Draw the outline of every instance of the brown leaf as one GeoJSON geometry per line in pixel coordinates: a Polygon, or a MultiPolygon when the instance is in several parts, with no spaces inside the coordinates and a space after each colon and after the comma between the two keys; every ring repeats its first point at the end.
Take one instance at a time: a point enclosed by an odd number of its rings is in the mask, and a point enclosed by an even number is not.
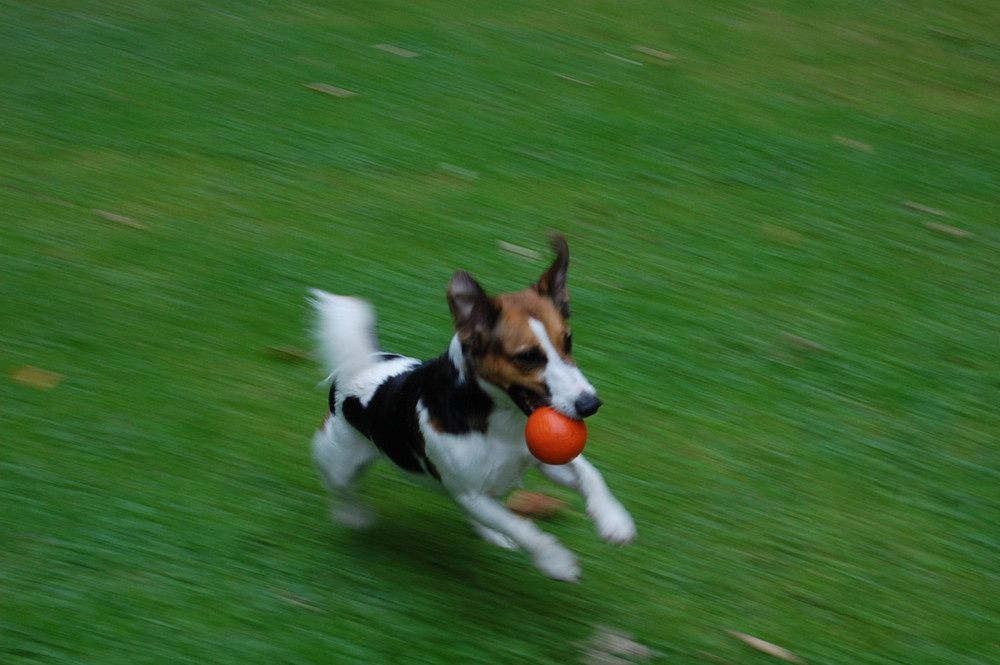
{"type": "Polygon", "coordinates": [[[24,366],[14,370],[11,374],[11,379],[16,382],[30,387],[42,390],[51,390],[61,383],[65,377],[60,374],[32,366],[24,366]]]}
{"type": "Polygon", "coordinates": [[[635,641],[632,636],[622,631],[602,625],[595,625],[595,634],[585,641],[576,645],[582,650],[581,661],[585,665],[628,665],[657,658],[663,655],[635,641]]]}
{"type": "Polygon", "coordinates": [[[806,662],[790,651],[774,644],[740,632],[730,630],[726,632],[731,636],[743,642],[754,649],[790,662],[802,664],[806,662]]]}
{"type": "Polygon", "coordinates": [[[972,232],[942,223],[932,222],[925,222],[924,226],[929,229],[947,235],[957,238],[967,238],[972,237],[976,234],[972,232]]]}
{"type": "Polygon", "coordinates": [[[141,229],[145,228],[144,225],[129,217],[120,214],[98,209],[93,209],[93,212],[105,219],[112,222],[135,228],[141,229]]]}
{"type": "Polygon", "coordinates": [[[318,607],[303,597],[293,593],[281,590],[273,591],[280,599],[289,604],[306,610],[327,615],[328,611],[318,607]]]}
{"type": "Polygon", "coordinates": [[[810,352],[815,351],[826,351],[827,349],[821,344],[813,340],[801,336],[786,332],[782,332],[781,335],[783,341],[797,350],[810,352]]]}
{"type": "Polygon", "coordinates": [[[874,151],[873,146],[864,142],[835,134],[832,139],[838,144],[860,151],[870,153],[874,151]]]}
{"type": "Polygon", "coordinates": [[[318,82],[316,83],[304,83],[303,86],[307,88],[321,93],[343,98],[356,96],[358,94],[344,89],[327,84],[318,82]]]}
{"type": "Polygon", "coordinates": [[[445,174],[466,181],[474,181],[479,179],[479,175],[476,171],[445,162],[440,162],[439,167],[440,171],[445,174]]]}
{"type": "Polygon", "coordinates": [[[905,201],[900,204],[904,207],[919,213],[927,214],[935,216],[947,216],[947,213],[941,210],[937,209],[912,201],[905,201]]]}
{"type": "Polygon", "coordinates": [[[420,54],[406,49],[389,44],[382,43],[374,45],[374,48],[405,58],[413,58],[420,57],[420,54]]]}
{"type": "Polygon", "coordinates": [[[553,517],[565,511],[566,503],[562,500],[539,493],[519,490],[511,494],[506,501],[507,507],[514,512],[526,517],[532,517],[542,519],[553,517]]]}
{"type": "Polygon", "coordinates": [[[632,47],[636,51],[652,57],[667,61],[672,61],[677,59],[677,57],[671,54],[640,45],[636,45],[632,47]]]}

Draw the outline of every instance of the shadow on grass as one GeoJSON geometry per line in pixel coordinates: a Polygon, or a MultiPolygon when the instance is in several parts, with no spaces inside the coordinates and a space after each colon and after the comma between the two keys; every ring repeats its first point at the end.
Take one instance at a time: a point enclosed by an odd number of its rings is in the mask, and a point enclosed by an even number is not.
{"type": "Polygon", "coordinates": [[[447,635],[450,653],[467,652],[473,662],[485,653],[507,657],[537,658],[538,644],[543,644],[553,662],[566,662],[576,656],[578,644],[591,633],[595,615],[600,615],[599,604],[583,585],[566,585],[542,576],[523,552],[504,550],[481,541],[458,513],[449,516],[442,506],[440,514],[436,508],[424,513],[399,509],[379,516],[378,522],[365,530],[352,530],[332,523],[320,540],[328,549],[323,573],[313,583],[327,592],[349,597],[360,614],[385,617],[396,624],[386,628],[418,631],[411,636],[421,641],[447,635]]]}

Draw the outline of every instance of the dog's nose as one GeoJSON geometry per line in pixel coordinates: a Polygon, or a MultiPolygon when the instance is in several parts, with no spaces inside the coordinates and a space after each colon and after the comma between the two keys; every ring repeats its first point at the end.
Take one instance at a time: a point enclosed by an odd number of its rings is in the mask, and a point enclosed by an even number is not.
{"type": "Polygon", "coordinates": [[[602,402],[594,393],[589,393],[581,396],[575,400],[574,407],[580,418],[585,418],[590,416],[597,412],[602,402]]]}

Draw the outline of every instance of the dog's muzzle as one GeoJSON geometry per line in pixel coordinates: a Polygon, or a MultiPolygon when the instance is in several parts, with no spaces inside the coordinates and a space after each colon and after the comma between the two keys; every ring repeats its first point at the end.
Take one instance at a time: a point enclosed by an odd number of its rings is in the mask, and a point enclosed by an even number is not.
{"type": "Polygon", "coordinates": [[[523,386],[515,385],[508,388],[508,393],[514,402],[526,415],[530,416],[538,407],[550,404],[550,397],[546,394],[544,395],[523,386]]]}
{"type": "Polygon", "coordinates": [[[576,399],[574,403],[574,407],[579,418],[585,418],[595,414],[603,403],[596,394],[590,393],[585,393],[576,399]]]}

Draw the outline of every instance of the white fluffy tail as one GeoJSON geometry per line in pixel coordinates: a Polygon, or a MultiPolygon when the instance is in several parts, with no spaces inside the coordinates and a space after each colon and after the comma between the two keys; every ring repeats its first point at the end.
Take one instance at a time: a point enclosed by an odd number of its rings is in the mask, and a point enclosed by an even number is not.
{"type": "Polygon", "coordinates": [[[317,289],[312,289],[312,303],[319,314],[316,332],[322,354],[333,377],[343,380],[348,380],[375,362],[374,355],[379,351],[375,331],[375,315],[370,303],[358,298],[334,295],[317,289]]]}

